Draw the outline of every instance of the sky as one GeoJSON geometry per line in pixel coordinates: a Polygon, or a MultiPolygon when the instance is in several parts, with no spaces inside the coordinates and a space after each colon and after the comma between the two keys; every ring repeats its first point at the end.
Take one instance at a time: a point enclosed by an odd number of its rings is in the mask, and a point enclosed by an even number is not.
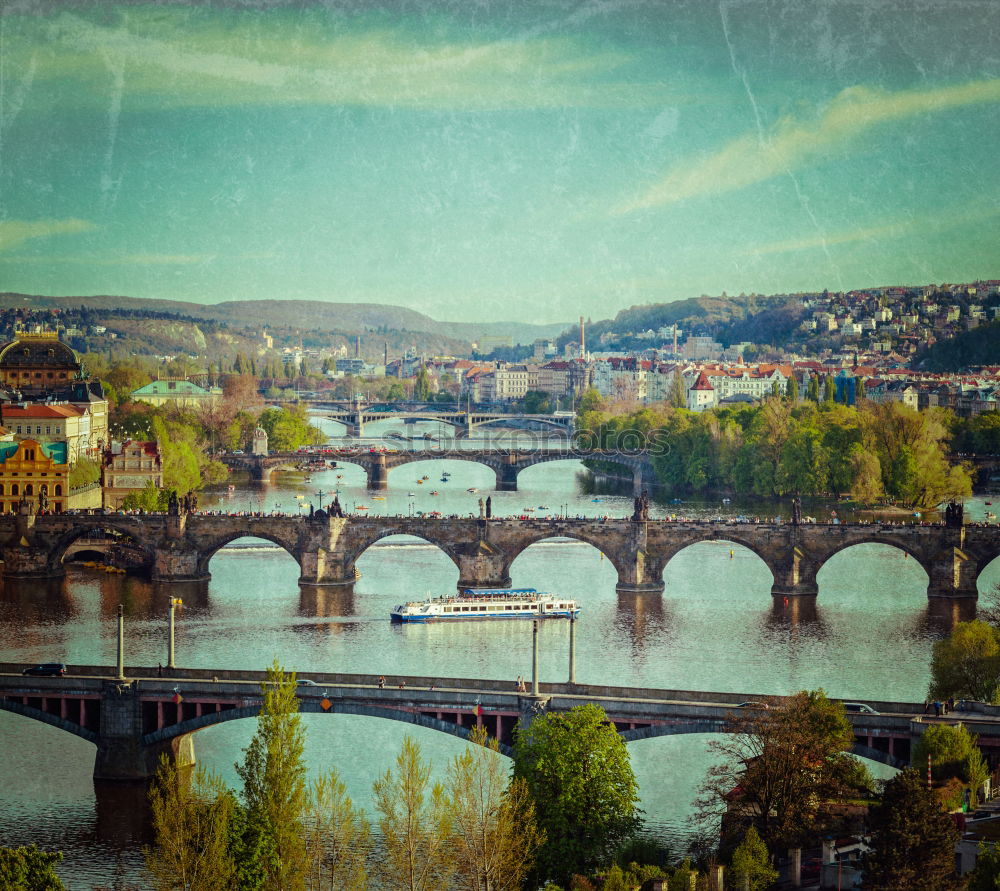
{"type": "Polygon", "coordinates": [[[399,304],[446,320],[565,322],[581,315],[605,319],[624,307],[709,294],[774,293],[1000,278],[1000,17],[996,0],[502,0],[141,2],[6,0],[0,6],[0,290],[51,295],[113,294],[211,303],[248,299],[298,299],[399,304]]]}

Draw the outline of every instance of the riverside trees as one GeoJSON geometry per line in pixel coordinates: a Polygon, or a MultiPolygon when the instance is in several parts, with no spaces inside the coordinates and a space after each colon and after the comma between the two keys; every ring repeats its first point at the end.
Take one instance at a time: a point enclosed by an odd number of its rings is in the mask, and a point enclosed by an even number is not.
{"type": "Polygon", "coordinates": [[[269,668],[261,690],[263,700],[256,733],[236,769],[243,786],[238,794],[202,770],[183,776],[164,759],[150,794],[156,843],[146,854],[151,882],[156,891],[513,891],[521,888],[543,837],[535,821],[534,804],[523,780],[510,780],[496,745],[480,730],[473,733],[470,748],[452,761],[444,784],[431,783],[429,765],[421,758],[419,746],[407,736],[394,766],[374,784],[374,796],[381,841],[378,859],[374,859],[371,826],[362,812],[354,806],[335,772],[308,784],[303,756],[304,730],[298,710],[296,679],[276,663],[269,668]]]}
{"type": "Polygon", "coordinates": [[[685,494],[721,490],[763,496],[837,494],[852,492],[866,501],[887,497],[912,507],[929,508],[947,499],[964,497],[971,492],[971,479],[966,469],[949,465],[951,415],[943,410],[916,411],[898,403],[866,403],[857,409],[827,400],[818,403],[771,396],[759,405],[717,409],[696,413],[662,404],[615,415],[610,408],[591,400],[580,414],[578,428],[596,445],[606,448],[624,447],[630,439],[646,442],[655,435],[670,448],[651,450],[655,471],[668,493],[685,494]]]}

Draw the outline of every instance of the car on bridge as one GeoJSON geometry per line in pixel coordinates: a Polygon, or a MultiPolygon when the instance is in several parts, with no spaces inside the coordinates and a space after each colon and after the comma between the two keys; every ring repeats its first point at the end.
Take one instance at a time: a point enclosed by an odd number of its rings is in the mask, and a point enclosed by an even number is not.
{"type": "Polygon", "coordinates": [[[53,676],[60,677],[66,675],[66,666],[62,663],[42,663],[31,667],[25,668],[22,672],[22,676],[53,676]]]}
{"type": "Polygon", "coordinates": [[[846,713],[850,713],[875,715],[879,714],[875,709],[865,703],[849,702],[844,702],[843,705],[846,713]]]}

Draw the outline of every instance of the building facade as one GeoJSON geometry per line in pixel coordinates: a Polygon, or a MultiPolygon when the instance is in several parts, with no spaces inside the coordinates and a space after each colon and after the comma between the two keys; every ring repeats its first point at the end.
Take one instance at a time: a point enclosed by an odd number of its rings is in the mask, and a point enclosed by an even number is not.
{"type": "Polygon", "coordinates": [[[116,509],[120,508],[124,500],[130,493],[144,490],[151,482],[158,490],[163,487],[162,462],[158,444],[152,441],[127,441],[115,444],[107,451],[102,472],[103,506],[107,508],[116,509]]]}

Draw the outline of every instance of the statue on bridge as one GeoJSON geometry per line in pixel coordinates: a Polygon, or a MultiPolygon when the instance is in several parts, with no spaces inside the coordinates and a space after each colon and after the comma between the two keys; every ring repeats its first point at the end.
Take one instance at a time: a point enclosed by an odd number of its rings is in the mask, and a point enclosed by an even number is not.
{"type": "Polygon", "coordinates": [[[329,516],[336,518],[343,518],[345,515],[339,500],[339,496],[335,495],[332,503],[329,509],[329,516]]]}
{"type": "Polygon", "coordinates": [[[169,496],[168,503],[168,516],[179,516],[180,511],[179,506],[179,501],[176,492],[172,490],[169,496]]]}
{"type": "Polygon", "coordinates": [[[38,496],[38,508],[37,510],[38,514],[43,514],[47,512],[48,508],[48,495],[46,486],[41,486],[38,496]]]}
{"type": "Polygon", "coordinates": [[[485,503],[485,515],[486,519],[492,518],[492,503],[491,496],[487,496],[485,503]]]}
{"type": "Polygon", "coordinates": [[[650,500],[648,494],[644,491],[641,495],[634,498],[634,509],[632,519],[633,522],[641,522],[649,520],[649,514],[650,500]]]}
{"type": "Polygon", "coordinates": [[[961,528],[964,521],[964,506],[953,501],[947,505],[945,512],[945,525],[949,528],[961,528]]]}
{"type": "Polygon", "coordinates": [[[188,514],[195,512],[198,506],[198,499],[197,495],[193,490],[189,490],[183,498],[183,513],[188,514]]]}
{"type": "Polygon", "coordinates": [[[796,495],[792,500],[792,514],[791,521],[793,525],[800,525],[802,517],[801,506],[801,499],[796,495]]]}
{"type": "Polygon", "coordinates": [[[478,500],[479,510],[479,519],[485,519],[486,517],[485,503],[483,498],[481,496],[478,500]]]}

